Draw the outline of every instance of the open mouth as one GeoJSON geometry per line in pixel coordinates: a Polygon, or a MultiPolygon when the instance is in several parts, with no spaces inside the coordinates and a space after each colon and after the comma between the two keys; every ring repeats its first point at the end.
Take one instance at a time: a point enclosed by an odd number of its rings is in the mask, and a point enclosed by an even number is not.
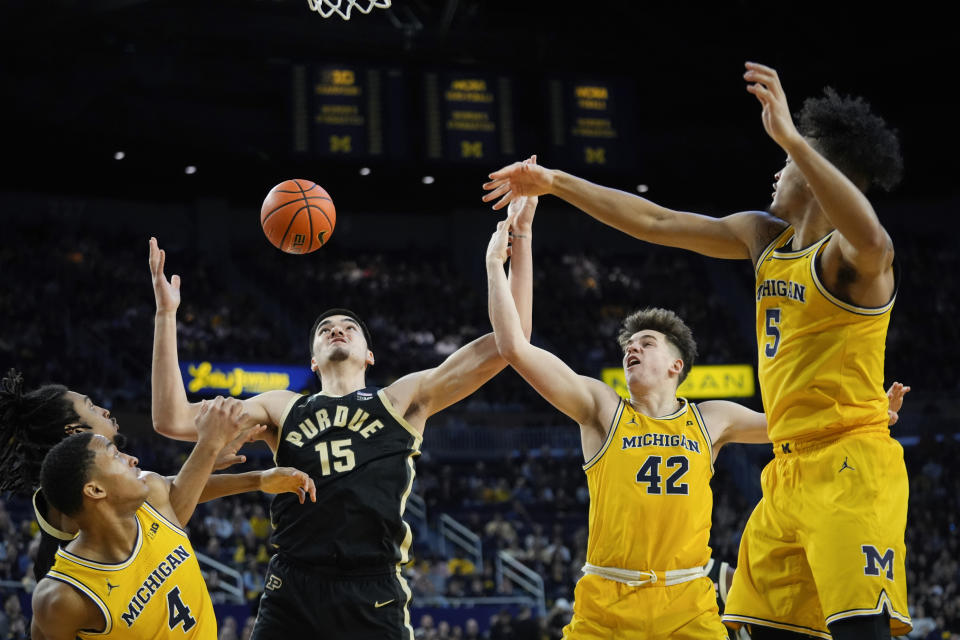
{"type": "Polygon", "coordinates": [[[640,364],[640,360],[638,357],[632,356],[634,357],[630,357],[627,361],[627,367],[628,369],[635,365],[636,365],[640,364]]]}

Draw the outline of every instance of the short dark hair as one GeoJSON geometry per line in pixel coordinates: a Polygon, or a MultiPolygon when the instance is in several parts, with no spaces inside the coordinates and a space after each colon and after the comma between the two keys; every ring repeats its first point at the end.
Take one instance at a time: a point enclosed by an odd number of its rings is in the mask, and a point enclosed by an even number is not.
{"type": "Polygon", "coordinates": [[[325,311],[318,316],[312,326],[309,338],[308,351],[313,358],[313,346],[317,331],[321,322],[327,318],[336,315],[343,315],[351,318],[359,325],[366,341],[368,350],[372,349],[372,343],[370,334],[365,324],[358,314],[348,309],[342,308],[333,308],[325,311]]]}
{"type": "Polygon", "coordinates": [[[22,391],[23,375],[11,368],[0,384],[0,442],[4,443],[0,455],[0,490],[23,494],[31,492],[39,482],[42,462],[46,453],[66,436],[65,427],[80,423],[80,418],[67,395],[68,389],[62,385],[50,384],[26,393],[22,391]]]}
{"type": "Polygon", "coordinates": [[[889,127],[881,117],[873,113],[870,105],[862,97],[840,96],[832,87],[826,87],[823,97],[807,99],[798,115],[799,131],[806,137],[813,139],[815,147],[832,163],[864,192],[875,186],[889,191],[899,183],[903,172],[903,161],[897,131],[889,127]]]}
{"type": "Polygon", "coordinates": [[[683,366],[679,376],[678,385],[686,379],[697,355],[697,346],[690,329],[678,315],[673,311],[661,308],[646,308],[632,314],[623,320],[621,331],[618,336],[618,341],[621,347],[625,348],[630,339],[635,333],[647,329],[657,331],[663,334],[669,342],[679,351],[683,366]]]}
{"type": "Polygon", "coordinates": [[[43,461],[40,474],[41,489],[48,503],[66,515],[71,516],[79,512],[83,505],[83,487],[90,477],[90,472],[95,460],[95,452],[88,447],[95,434],[86,431],[67,437],[50,449],[43,461]]]}

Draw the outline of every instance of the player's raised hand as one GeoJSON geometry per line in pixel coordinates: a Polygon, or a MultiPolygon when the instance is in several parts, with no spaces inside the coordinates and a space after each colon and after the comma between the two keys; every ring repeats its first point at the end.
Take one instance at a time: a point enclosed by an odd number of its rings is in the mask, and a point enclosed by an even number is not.
{"type": "Polygon", "coordinates": [[[486,253],[486,259],[489,264],[501,264],[505,263],[510,254],[510,229],[516,222],[517,217],[520,213],[520,208],[513,212],[504,220],[498,222],[496,230],[492,235],[486,253]]]}
{"type": "Polygon", "coordinates": [[[911,386],[906,386],[898,382],[894,382],[888,390],[887,395],[889,402],[888,412],[889,424],[891,426],[897,423],[899,419],[899,412],[903,404],[904,396],[911,390],[911,386]]]}
{"type": "Polygon", "coordinates": [[[297,469],[289,467],[276,467],[262,473],[260,479],[260,490],[269,493],[275,494],[288,492],[297,493],[301,504],[305,503],[305,499],[308,494],[312,502],[316,502],[316,488],[313,479],[306,473],[297,469]]]}
{"type": "Polygon", "coordinates": [[[165,312],[175,312],[179,306],[181,298],[180,291],[180,279],[179,275],[173,275],[168,282],[164,274],[165,252],[159,248],[156,238],[151,237],[149,241],[149,264],[151,272],[157,310],[158,313],[165,312]]]}
{"type": "Polygon", "coordinates": [[[224,446],[219,453],[214,465],[214,470],[219,471],[234,465],[246,462],[246,456],[239,454],[239,450],[247,443],[260,439],[263,433],[267,429],[266,425],[255,425],[242,431],[239,435],[224,446]]]}
{"type": "Polygon", "coordinates": [[[771,68],[758,63],[746,62],[745,66],[747,70],[744,74],[744,79],[748,82],[747,91],[755,95],[762,105],[762,119],[765,130],[772,139],[785,150],[789,151],[796,143],[802,141],[802,137],[794,124],[780,80],[776,71],[771,68]]]}
{"type": "Polygon", "coordinates": [[[246,417],[242,401],[234,398],[226,398],[219,396],[212,401],[203,401],[199,412],[195,419],[195,424],[198,437],[198,443],[204,442],[214,445],[218,452],[237,438],[244,438],[254,427],[243,428],[243,422],[246,417]]]}
{"type": "Polygon", "coordinates": [[[499,198],[493,206],[493,210],[499,210],[506,206],[515,198],[523,196],[537,196],[549,193],[553,183],[553,175],[551,171],[537,164],[535,155],[528,160],[521,162],[516,162],[490,174],[490,181],[484,184],[483,188],[489,192],[482,197],[483,202],[490,202],[499,198]]]}

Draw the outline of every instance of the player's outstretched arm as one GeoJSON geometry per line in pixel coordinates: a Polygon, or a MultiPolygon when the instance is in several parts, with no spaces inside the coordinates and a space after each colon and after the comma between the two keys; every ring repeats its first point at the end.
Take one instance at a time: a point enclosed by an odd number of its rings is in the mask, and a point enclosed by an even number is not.
{"type": "Polygon", "coordinates": [[[697,403],[713,444],[713,455],[714,459],[724,444],[731,443],[758,444],[770,443],[767,433],[767,421],[764,413],[754,411],[735,402],[717,400],[697,403]]]}
{"type": "Polygon", "coordinates": [[[73,587],[48,577],[38,582],[31,601],[33,613],[31,624],[30,637],[34,640],[76,640],[80,630],[105,630],[106,622],[102,613],[92,600],[73,587]]]}
{"type": "Polygon", "coordinates": [[[838,247],[844,261],[852,265],[860,275],[875,276],[890,270],[893,259],[893,243],[881,224],[871,204],[862,191],[837,168],[811,146],[810,142],[801,135],[794,124],[778,74],[773,68],[747,61],[744,79],[748,82],[747,91],[756,96],[762,106],[762,120],[766,132],[790,157],[802,173],[825,215],[841,237],[838,247]]]}
{"type": "MultiPolygon", "coordinates": [[[[404,376],[389,386],[385,392],[393,405],[416,430],[422,432],[428,417],[468,396],[507,366],[497,349],[494,335],[490,333],[475,340],[457,350],[436,367],[404,376]]],[[[528,333],[532,324],[532,223],[537,203],[534,198],[517,201],[510,209],[508,217],[502,224],[504,229],[513,229],[515,236],[511,261],[510,288],[524,316],[523,325],[528,333]]]]}
{"type": "Polygon", "coordinates": [[[502,221],[491,238],[486,255],[486,265],[488,277],[488,309],[498,349],[510,365],[547,400],[562,412],[584,427],[602,430],[616,410],[620,399],[612,389],[600,382],[577,374],[553,354],[533,346],[523,330],[515,302],[509,294],[503,268],[507,255],[507,231],[502,221]]]}
{"type": "Polygon", "coordinates": [[[534,156],[529,160],[514,163],[490,174],[490,181],[482,186],[489,192],[482,198],[486,202],[497,201],[493,209],[500,209],[515,198],[523,196],[555,195],[604,223],[639,239],[656,244],[688,249],[712,257],[734,259],[748,259],[757,255],[769,240],[784,223],[762,212],[744,212],[720,218],[668,209],[636,195],[595,184],[570,174],[537,165],[534,156]]]}
{"type": "Polygon", "coordinates": [[[311,501],[316,502],[316,489],[314,481],[308,474],[291,467],[275,467],[269,470],[253,471],[237,474],[216,474],[210,476],[200,495],[198,502],[202,503],[218,498],[257,490],[273,494],[290,492],[298,495],[301,504],[305,502],[306,496],[310,497],[311,501]]]}
{"type": "MultiPolygon", "coordinates": [[[[156,238],[149,240],[149,261],[156,303],[155,331],[152,364],[152,418],[155,431],[169,438],[190,441],[197,441],[195,422],[202,404],[188,402],[179,367],[177,349],[176,312],[180,302],[180,277],[174,274],[168,281],[164,273],[165,252],[159,248],[156,238]]],[[[245,439],[226,444],[216,467],[219,469],[244,460],[236,452],[251,436],[267,440],[271,447],[275,447],[276,429],[284,411],[296,394],[290,391],[269,391],[244,401],[244,428],[264,425],[266,430],[247,430],[245,439]]]]}
{"type": "MultiPolygon", "coordinates": [[[[767,433],[767,421],[764,413],[757,412],[735,402],[717,400],[699,403],[699,407],[712,441],[714,458],[725,443],[765,444],[770,442],[767,433]]],[[[910,391],[910,387],[895,381],[888,390],[887,394],[889,401],[888,417],[890,426],[895,425],[899,418],[898,412],[902,407],[904,396],[910,391]]]]}
{"type": "Polygon", "coordinates": [[[243,403],[238,400],[219,397],[210,402],[204,402],[195,423],[198,436],[197,443],[176,476],[170,481],[156,474],[145,472],[143,476],[151,489],[147,500],[162,513],[184,526],[192,515],[212,472],[219,453],[226,444],[243,433],[244,429],[243,403]]]}

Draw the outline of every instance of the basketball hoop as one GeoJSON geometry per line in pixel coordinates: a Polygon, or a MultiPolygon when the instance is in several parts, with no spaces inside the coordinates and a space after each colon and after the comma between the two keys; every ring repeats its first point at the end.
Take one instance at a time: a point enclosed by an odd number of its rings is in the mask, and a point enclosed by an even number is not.
{"type": "Polygon", "coordinates": [[[307,0],[309,6],[311,10],[319,13],[322,17],[327,18],[336,13],[345,20],[349,20],[351,11],[354,8],[364,14],[370,13],[374,8],[385,9],[391,7],[391,0],[307,0]]]}

